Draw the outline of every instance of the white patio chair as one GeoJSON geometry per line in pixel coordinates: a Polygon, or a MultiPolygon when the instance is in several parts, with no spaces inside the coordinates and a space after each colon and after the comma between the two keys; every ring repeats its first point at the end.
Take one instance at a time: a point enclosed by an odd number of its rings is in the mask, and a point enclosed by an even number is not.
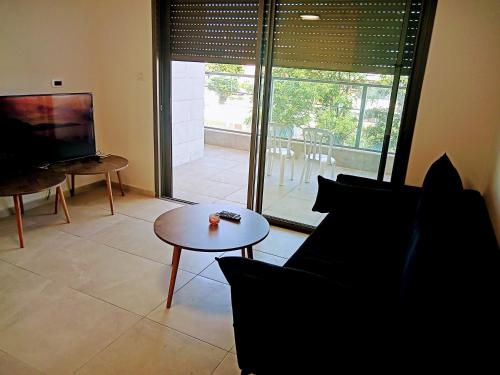
{"type": "Polygon", "coordinates": [[[333,133],[325,129],[309,128],[305,128],[303,131],[304,157],[304,163],[301,175],[300,183],[305,181],[306,183],[310,182],[311,168],[313,162],[319,162],[319,174],[324,175],[326,165],[331,165],[331,179],[334,179],[335,167],[336,161],[332,155],[334,139],[333,133]]]}
{"type": "Polygon", "coordinates": [[[280,164],[280,171],[279,184],[280,186],[284,185],[285,163],[286,159],[291,161],[291,181],[294,177],[294,152],[291,147],[291,141],[293,134],[293,126],[281,125],[270,123],[268,129],[266,156],[267,166],[267,174],[269,177],[272,173],[275,158],[279,158],[280,164]]]}

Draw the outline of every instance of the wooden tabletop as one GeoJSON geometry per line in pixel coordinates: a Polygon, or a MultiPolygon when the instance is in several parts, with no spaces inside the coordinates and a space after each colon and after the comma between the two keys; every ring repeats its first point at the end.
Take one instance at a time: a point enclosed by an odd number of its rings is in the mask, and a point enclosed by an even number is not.
{"type": "Polygon", "coordinates": [[[31,194],[39,192],[61,184],[66,178],[64,173],[43,169],[37,169],[33,168],[16,171],[2,172],[0,174],[0,196],[7,196],[31,194]]]}
{"type": "Polygon", "coordinates": [[[122,170],[128,166],[128,159],[115,155],[111,155],[98,160],[85,160],[87,159],[70,161],[54,165],[50,167],[52,170],[66,174],[81,175],[87,175],[102,174],[110,172],[122,170]]]}
{"type": "Polygon", "coordinates": [[[155,234],[164,241],[174,246],[178,246],[184,249],[200,251],[224,251],[240,249],[261,242],[268,234],[270,229],[269,224],[263,216],[253,211],[235,205],[223,204],[197,204],[195,205],[188,205],[168,211],[157,218],[154,224],[155,234]],[[233,222],[221,219],[218,225],[212,227],[209,223],[209,215],[223,210],[231,211],[241,215],[241,222],[233,222]]]}

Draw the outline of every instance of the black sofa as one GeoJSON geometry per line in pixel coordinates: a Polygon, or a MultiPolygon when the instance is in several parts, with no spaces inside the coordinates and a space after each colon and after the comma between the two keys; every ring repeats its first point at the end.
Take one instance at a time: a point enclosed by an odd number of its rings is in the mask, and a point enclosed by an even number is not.
{"type": "Polygon", "coordinates": [[[339,175],[336,182],[319,177],[319,192],[313,209],[329,214],[283,267],[239,257],[222,257],[218,262],[231,287],[234,326],[238,363],[243,373],[268,374],[318,374],[354,372],[368,369],[401,370],[439,363],[447,367],[481,357],[481,361],[473,363],[484,365],[496,354],[489,340],[498,341],[498,329],[500,289],[500,252],[483,198],[477,191],[463,189],[460,177],[445,154],[430,167],[422,188],[406,186],[397,187],[390,184],[356,177],[339,175]]]}

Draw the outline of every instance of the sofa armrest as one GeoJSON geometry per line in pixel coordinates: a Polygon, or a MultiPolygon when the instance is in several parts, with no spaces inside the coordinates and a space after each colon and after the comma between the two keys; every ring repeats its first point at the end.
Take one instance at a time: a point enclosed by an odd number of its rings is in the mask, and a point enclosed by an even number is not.
{"type": "Polygon", "coordinates": [[[354,305],[350,302],[352,295],[350,290],[323,277],[307,272],[291,268],[277,266],[240,257],[224,257],[217,260],[231,287],[234,329],[239,368],[258,373],[272,373],[272,368],[282,372],[285,368],[296,369],[301,366],[321,365],[321,359],[331,364],[328,353],[323,356],[319,353],[323,345],[318,344],[325,341],[332,342],[333,328],[335,324],[335,334],[341,347],[336,349],[335,344],[327,345],[328,351],[337,350],[341,352],[349,347],[347,340],[355,335],[347,322],[352,315],[348,311],[354,305]]]}

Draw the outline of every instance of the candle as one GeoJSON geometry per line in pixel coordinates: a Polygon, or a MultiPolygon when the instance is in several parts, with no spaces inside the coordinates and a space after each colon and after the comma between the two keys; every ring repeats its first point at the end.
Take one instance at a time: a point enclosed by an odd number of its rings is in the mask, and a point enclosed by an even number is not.
{"type": "Polygon", "coordinates": [[[210,225],[218,225],[220,219],[219,215],[218,215],[214,213],[209,215],[209,221],[210,225]]]}

